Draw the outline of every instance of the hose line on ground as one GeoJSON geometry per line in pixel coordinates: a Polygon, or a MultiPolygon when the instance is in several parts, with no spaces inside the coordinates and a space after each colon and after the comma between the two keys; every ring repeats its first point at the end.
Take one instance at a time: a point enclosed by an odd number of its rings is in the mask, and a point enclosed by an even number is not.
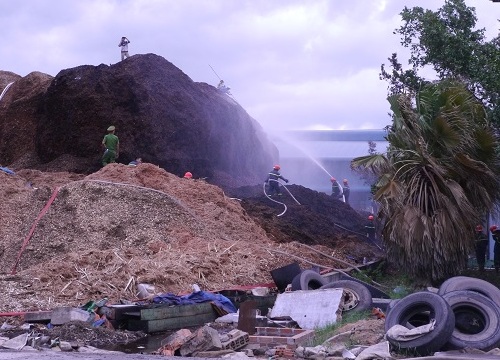
{"type": "MultiPolygon", "coordinates": [[[[280,217],[287,211],[287,207],[286,204],[283,203],[275,200],[270,197],[266,192],[266,183],[264,183],[263,186],[263,191],[266,197],[270,200],[274,202],[284,206],[284,211],[276,216],[280,217]]],[[[277,181],[279,183],[277,180],[268,180],[271,181],[277,181]]]]}

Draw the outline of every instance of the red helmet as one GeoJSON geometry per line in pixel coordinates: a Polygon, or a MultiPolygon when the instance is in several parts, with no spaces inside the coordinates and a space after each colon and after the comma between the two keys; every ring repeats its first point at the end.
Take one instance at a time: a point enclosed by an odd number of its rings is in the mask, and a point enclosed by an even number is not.
{"type": "Polygon", "coordinates": [[[373,220],[374,219],[373,215],[369,215],[368,218],[368,220],[373,220]]]}
{"type": "Polygon", "coordinates": [[[190,172],[186,172],[184,176],[184,178],[191,179],[192,177],[192,173],[190,172]]]}
{"type": "Polygon", "coordinates": [[[494,225],[490,226],[489,230],[492,232],[496,231],[498,228],[498,226],[497,225],[494,225]]]}
{"type": "Polygon", "coordinates": [[[280,170],[280,165],[274,165],[273,169],[274,168],[276,170],[280,170]]]}
{"type": "Polygon", "coordinates": [[[337,180],[335,179],[337,178],[331,177],[330,181],[333,182],[337,180]]]}
{"type": "Polygon", "coordinates": [[[482,232],[483,230],[483,229],[482,225],[477,225],[475,228],[476,232],[482,232]]]}

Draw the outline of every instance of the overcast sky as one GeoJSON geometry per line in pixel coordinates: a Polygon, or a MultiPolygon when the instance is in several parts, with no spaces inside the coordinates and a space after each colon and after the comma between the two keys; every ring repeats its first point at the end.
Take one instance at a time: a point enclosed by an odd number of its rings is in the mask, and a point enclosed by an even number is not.
{"type": "MultiPolygon", "coordinates": [[[[399,14],[404,7],[420,6],[434,10],[445,4],[443,0],[169,0],[0,0],[1,43],[0,48],[0,69],[24,76],[33,71],[40,71],[55,76],[60,70],[85,65],[113,64],[120,60],[119,39],[126,35],[131,42],[129,49],[130,55],[152,53],[165,57],[195,81],[216,85],[219,80],[210,67],[230,86],[237,101],[268,131],[296,129],[381,129],[389,123],[386,83],[378,79],[380,67],[393,52],[403,53],[398,36],[392,33],[402,23],[399,14]]],[[[486,28],[489,39],[497,34],[500,5],[489,0],[466,0],[467,5],[476,7],[479,26],[486,28]]]]}

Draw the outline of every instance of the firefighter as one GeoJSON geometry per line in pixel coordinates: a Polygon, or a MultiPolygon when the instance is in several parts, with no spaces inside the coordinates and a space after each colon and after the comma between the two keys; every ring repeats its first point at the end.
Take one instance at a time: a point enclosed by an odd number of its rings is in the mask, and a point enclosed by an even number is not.
{"type": "Polygon", "coordinates": [[[495,241],[494,248],[494,263],[495,271],[498,273],[500,269],[500,230],[497,225],[493,225],[490,227],[490,231],[492,234],[493,240],[495,241]]]}
{"type": "Polygon", "coordinates": [[[482,225],[477,225],[475,229],[475,248],[476,258],[478,266],[480,272],[484,272],[485,264],[486,252],[488,244],[488,236],[484,233],[482,225]]]}
{"type": "Polygon", "coordinates": [[[374,217],[373,215],[369,215],[368,218],[368,222],[366,226],[365,227],[367,233],[367,237],[368,237],[370,241],[375,242],[375,235],[376,231],[374,221],[374,217]]]}
{"type": "Polygon", "coordinates": [[[343,179],[343,194],[345,201],[346,204],[349,204],[350,186],[349,188],[348,180],[347,179],[343,179]]]}
{"type": "Polygon", "coordinates": [[[265,182],[269,184],[269,196],[273,196],[271,195],[276,194],[279,196],[283,195],[282,194],[279,185],[280,185],[278,180],[281,179],[287,183],[290,181],[281,175],[279,171],[280,169],[280,165],[274,165],[273,169],[269,172],[268,177],[265,182]]]}
{"type": "Polygon", "coordinates": [[[332,192],[331,196],[336,199],[338,199],[342,197],[342,192],[339,184],[335,178],[333,176],[330,180],[332,184],[332,192]]]}

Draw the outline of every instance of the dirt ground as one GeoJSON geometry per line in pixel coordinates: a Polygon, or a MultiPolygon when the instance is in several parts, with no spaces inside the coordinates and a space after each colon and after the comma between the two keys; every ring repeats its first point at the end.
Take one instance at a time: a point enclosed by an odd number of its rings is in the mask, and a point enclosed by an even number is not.
{"type": "Polygon", "coordinates": [[[11,175],[0,171],[0,214],[0,313],[46,310],[61,306],[80,306],[88,301],[107,297],[112,304],[122,300],[137,301],[137,283],[153,284],[157,293],[189,294],[193,283],[208,291],[228,289],[241,285],[273,283],[269,271],[296,261],[305,269],[315,265],[325,269],[343,268],[365,257],[375,258],[379,255],[376,248],[358,235],[335,228],[333,222],[359,229],[362,217],[344,204],[329,197],[298,186],[289,187],[297,198],[308,204],[301,206],[289,204],[286,214],[278,218],[283,206],[273,203],[263,196],[254,194],[246,198],[237,198],[202,180],[187,180],[169,173],[154,165],[145,163],[137,167],[114,163],[88,176],[75,173],[21,169],[11,175]]]}

